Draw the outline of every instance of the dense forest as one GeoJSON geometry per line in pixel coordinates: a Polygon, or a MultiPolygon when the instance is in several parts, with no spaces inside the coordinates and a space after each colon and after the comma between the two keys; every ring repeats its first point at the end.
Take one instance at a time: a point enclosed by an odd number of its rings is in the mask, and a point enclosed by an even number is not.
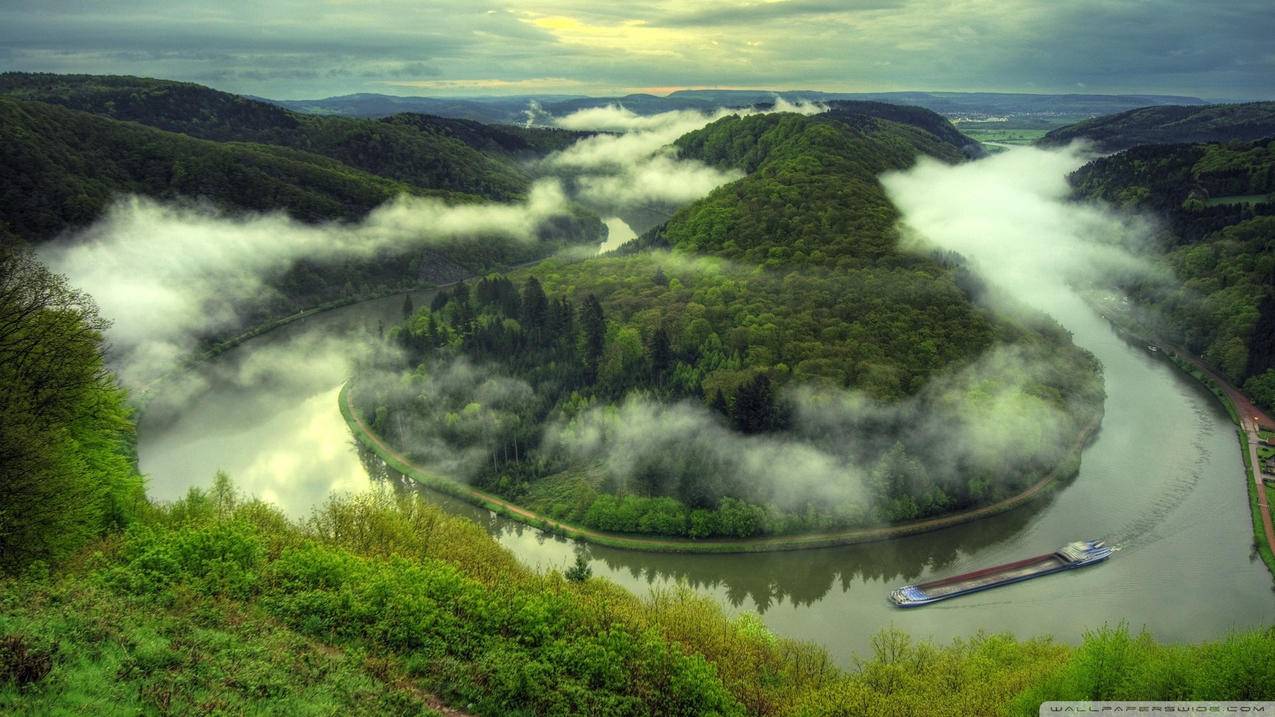
{"type": "Polygon", "coordinates": [[[420,187],[504,199],[520,197],[528,188],[529,175],[514,159],[538,156],[565,146],[585,135],[563,130],[484,125],[477,122],[403,113],[377,121],[295,113],[271,104],[193,84],[133,77],[4,73],[0,75],[0,94],[23,100],[43,102],[209,140],[274,145],[327,157],[368,173],[420,187]]]}
{"type": "Polygon", "coordinates": [[[1063,146],[1077,140],[1087,141],[1100,151],[1115,152],[1143,145],[1232,142],[1247,142],[1275,136],[1275,102],[1252,102],[1254,103],[1193,106],[1148,106],[1108,115],[1104,115],[1052,130],[1038,141],[1043,146],[1063,146]]]}
{"type": "Polygon", "coordinates": [[[1078,196],[1107,201],[1123,208],[1145,211],[1161,220],[1156,249],[1176,280],[1166,286],[1163,282],[1144,280],[1125,287],[1139,305],[1153,309],[1142,318],[1156,332],[1200,355],[1265,407],[1275,407],[1275,140],[1244,143],[1141,146],[1088,164],[1071,177],[1078,196]]]}
{"type": "Polygon", "coordinates": [[[958,162],[960,149],[921,129],[842,109],[814,117],[780,114],[725,118],[677,141],[680,155],[749,173],[681,211],[622,255],[579,260],[551,260],[509,276],[495,275],[439,293],[429,307],[413,307],[389,338],[403,349],[410,371],[403,376],[368,373],[354,390],[360,409],[373,427],[411,457],[559,518],[602,530],[691,536],[747,536],[908,520],[993,501],[1035,480],[1062,458],[1061,450],[1099,410],[1102,392],[1096,364],[1055,325],[1023,326],[995,318],[975,300],[983,289],[957,257],[908,253],[898,248],[897,215],[875,178],[886,169],[908,166],[919,151],[958,162]],[[644,406],[689,406],[718,430],[765,437],[782,448],[790,441],[827,444],[834,429],[814,426],[801,393],[811,387],[850,392],[883,406],[920,402],[916,412],[942,415],[934,390],[993,350],[1013,346],[1033,368],[1022,390],[1040,405],[1067,416],[1057,435],[1022,434],[1021,454],[999,457],[994,469],[980,458],[937,453],[924,432],[907,429],[910,416],[900,411],[848,428],[857,439],[831,449],[847,465],[845,474],[863,469],[864,495],[839,503],[757,477],[725,456],[702,452],[670,458],[636,457],[623,469],[574,460],[559,436],[610,428],[595,425],[599,411],[620,410],[614,421],[633,423],[644,406]]]}

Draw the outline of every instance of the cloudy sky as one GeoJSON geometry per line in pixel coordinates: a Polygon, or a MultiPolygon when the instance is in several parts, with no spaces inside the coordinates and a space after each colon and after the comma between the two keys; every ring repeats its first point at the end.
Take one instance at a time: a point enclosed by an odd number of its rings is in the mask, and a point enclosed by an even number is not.
{"type": "Polygon", "coordinates": [[[701,87],[846,91],[923,90],[1168,93],[1217,98],[1275,98],[1275,1],[1262,0],[701,0],[692,3],[657,0],[387,0],[0,0],[0,69],[133,74],[193,81],[232,91],[292,100],[362,91],[392,94],[605,94],[701,87]]]}

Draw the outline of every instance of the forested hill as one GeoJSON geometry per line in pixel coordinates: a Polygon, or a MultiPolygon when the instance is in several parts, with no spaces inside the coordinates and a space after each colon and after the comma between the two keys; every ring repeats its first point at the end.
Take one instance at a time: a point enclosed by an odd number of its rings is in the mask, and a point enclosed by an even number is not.
{"type": "MultiPolygon", "coordinates": [[[[721,188],[703,200],[677,213],[660,233],[664,241],[680,250],[716,254],[773,268],[788,264],[810,264],[822,267],[850,268],[882,261],[915,263],[913,255],[901,255],[895,247],[897,214],[876,179],[886,170],[906,168],[920,152],[947,161],[961,160],[959,145],[941,138],[927,130],[840,108],[814,117],[783,114],[724,118],[677,141],[680,155],[717,166],[734,168],[749,173],[744,179],[721,188]]],[[[945,119],[933,117],[950,128],[945,119]]]]}
{"type": "MultiPolygon", "coordinates": [[[[367,377],[356,382],[357,410],[374,429],[412,458],[430,467],[450,455],[486,456],[457,476],[556,518],[602,530],[697,537],[783,533],[914,519],[993,501],[1033,480],[1100,410],[1102,391],[1097,365],[1056,326],[1005,323],[976,301],[981,288],[953,256],[922,256],[899,248],[898,213],[877,179],[883,171],[910,167],[920,154],[955,163],[963,158],[957,145],[918,127],[843,109],[821,115],[775,114],[725,118],[677,140],[679,155],[747,173],[687,207],[620,255],[548,262],[445,292],[390,333],[411,359],[402,378],[367,377]],[[542,443],[564,420],[668,406],[703,418],[685,436],[722,430],[714,444],[730,443],[729,432],[769,435],[775,441],[820,441],[795,422],[793,397],[805,388],[847,389],[884,407],[919,395],[931,381],[1002,348],[1032,359],[1031,377],[1007,368],[999,380],[1024,380],[1024,392],[1066,417],[1048,436],[1028,426],[1015,436],[1019,458],[997,453],[994,467],[956,456],[887,417],[855,424],[852,449],[844,439],[826,450],[853,452],[881,478],[862,500],[833,501],[753,475],[720,452],[691,443],[627,452],[623,468],[583,464],[542,443]],[[483,366],[489,402],[446,387],[474,376],[465,366],[483,366]],[[491,394],[490,386],[520,387],[516,403],[491,394]]],[[[827,477],[827,490],[856,479],[848,472],[827,477]]],[[[626,418],[600,429],[621,432],[626,418]]]]}
{"type": "Polygon", "coordinates": [[[852,101],[842,100],[827,103],[831,110],[822,117],[826,119],[849,120],[855,116],[868,116],[908,125],[924,130],[941,140],[956,147],[969,156],[978,156],[982,152],[978,142],[964,135],[946,118],[934,111],[920,106],[872,101],[852,101]]]}
{"type": "Polygon", "coordinates": [[[578,135],[557,130],[528,130],[510,127],[488,127],[478,123],[419,115],[402,115],[378,120],[308,115],[194,84],[132,77],[8,73],[0,74],[0,93],[17,99],[41,101],[210,140],[248,142],[283,146],[335,159],[354,168],[420,187],[475,194],[500,200],[522,196],[530,179],[515,160],[519,156],[545,153],[572,141],[578,135]]]}
{"type": "Polygon", "coordinates": [[[269,145],[212,142],[42,103],[0,98],[0,161],[6,169],[0,176],[0,226],[29,241],[47,240],[64,230],[89,224],[119,195],[136,194],[161,199],[204,198],[225,209],[268,211],[282,209],[300,220],[354,219],[399,193],[430,194],[465,199],[468,195],[431,191],[364,172],[319,155],[269,145]]]}
{"type": "Polygon", "coordinates": [[[1091,141],[1100,151],[1113,152],[1144,144],[1165,144],[1249,141],[1275,136],[1275,102],[1257,102],[1253,103],[1197,106],[1168,106],[1146,107],[1096,118],[1052,130],[1038,142],[1044,146],[1061,146],[1079,139],[1091,141]]]}
{"type": "Polygon", "coordinates": [[[1157,309],[1148,319],[1156,330],[1205,358],[1235,383],[1242,384],[1254,399],[1268,408],[1275,407],[1275,139],[1246,143],[1140,146],[1090,163],[1071,176],[1077,195],[1152,213],[1163,221],[1162,257],[1179,280],[1169,292],[1156,285],[1129,287],[1137,303],[1157,309]]]}

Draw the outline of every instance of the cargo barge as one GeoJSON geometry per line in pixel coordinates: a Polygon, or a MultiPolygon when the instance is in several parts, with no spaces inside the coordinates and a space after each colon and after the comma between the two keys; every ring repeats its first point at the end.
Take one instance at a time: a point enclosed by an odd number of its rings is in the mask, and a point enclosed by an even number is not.
{"type": "Polygon", "coordinates": [[[1108,558],[1113,551],[1102,541],[1077,541],[1069,544],[1051,553],[934,581],[901,587],[891,592],[890,599],[897,607],[915,607],[975,592],[1098,563],[1108,558]]]}

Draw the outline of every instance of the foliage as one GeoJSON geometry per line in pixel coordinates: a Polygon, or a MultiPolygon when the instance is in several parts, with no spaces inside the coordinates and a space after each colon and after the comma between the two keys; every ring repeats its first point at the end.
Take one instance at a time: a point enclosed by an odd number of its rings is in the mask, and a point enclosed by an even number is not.
{"type": "Polygon", "coordinates": [[[1114,627],[1104,627],[1086,634],[1083,642],[1063,667],[1029,689],[1016,700],[1011,711],[1016,714],[1035,715],[1040,701],[1052,700],[1269,700],[1275,692],[1275,629],[1231,634],[1217,642],[1199,646],[1158,645],[1148,633],[1132,634],[1124,624],[1114,627]]]}
{"type": "Polygon", "coordinates": [[[1163,263],[1177,279],[1169,289],[1157,281],[1133,280],[1125,287],[1138,304],[1157,310],[1149,319],[1155,330],[1207,360],[1235,384],[1252,385],[1262,406],[1275,406],[1261,376],[1275,366],[1275,201],[1275,141],[1248,143],[1140,147],[1089,163],[1071,178],[1079,196],[1111,202],[1129,209],[1153,212],[1164,220],[1164,229],[1159,238],[1163,263]],[[1258,197],[1260,201],[1220,202],[1235,195],[1258,197]]]}
{"type": "Polygon", "coordinates": [[[125,522],[142,499],[142,481],[133,464],[131,411],[102,360],[102,332],[106,326],[89,297],[69,287],[64,278],[46,271],[28,251],[0,247],[0,386],[0,505],[0,573],[19,571],[35,560],[50,564],[64,559],[91,539],[125,522]]]}
{"type": "Polygon", "coordinates": [[[287,628],[247,603],[205,600],[189,594],[171,607],[157,608],[150,598],[126,595],[99,585],[81,573],[49,581],[0,583],[0,655],[0,712],[11,714],[160,714],[419,715],[437,715],[383,660],[335,650],[287,628]],[[24,681],[3,679],[3,673],[15,671],[42,662],[24,681]],[[15,646],[25,649],[25,655],[15,655],[15,646]]]}
{"type": "Polygon", "coordinates": [[[218,142],[244,142],[281,146],[332,159],[354,168],[412,186],[503,199],[513,199],[525,193],[530,179],[513,157],[544,154],[578,138],[580,134],[561,131],[486,126],[478,123],[405,113],[379,120],[298,114],[264,102],[187,83],[133,77],[23,73],[0,73],[0,93],[16,98],[49,103],[218,142]]]}
{"type": "Polygon", "coordinates": [[[7,140],[0,144],[0,158],[9,170],[0,181],[0,213],[13,232],[32,241],[50,238],[64,230],[91,223],[119,194],[137,194],[162,199],[202,197],[224,208],[264,211],[282,210],[303,221],[355,218],[400,193],[449,195],[382,178],[314,154],[260,144],[230,144],[201,140],[40,103],[0,97],[0,131],[7,140]]]}
{"type": "Polygon", "coordinates": [[[18,712],[94,711],[184,713],[196,710],[314,714],[425,714],[433,696],[481,715],[554,714],[923,715],[950,710],[973,714],[1033,714],[1043,699],[1272,699],[1275,634],[1268,630],[1237,633],[1203,645],[1162,645],[1122,627],[1097,629],[1074,647],[1047,639],[1019,641],[1007,636],[982,634],[944,646],[915,641],[897,629],[883,629],[856,667],[842,671],[817,647],[776,636],[754,614],[728,618],[716,601],[681,587],[640,599],[602,578],[571,582],[556,573],[538,574],[521,566],[481,528],[416,498],[395,498],[387,491],[333,499],[302,524],[289,522],[270,506],[240,498],[224,478],[210,489],[154,510],[54,576],[0,580],[0,710],[18,712]]]}
{"type": "MultiPolygon", "coordinates": [[[[0,162],[10,170],[0,177],[0,244],[11,245],[19,237],[35,243],[93,222],[121,195],[141,195],[167,201],[205,201],[227,211],[283,211],[301,221],[357,220],[373,208],[401,194],[431,196],[453,203],[475,202],[480,197],[447,189],[462,185],[483,192],[487,184],[431,180],[433,189],[373,174],[311,151],[257,143],[209,141],[42,103],[0,96],[0,162]]],[[[421,248],[378,252],[361,260],[306,258],[267,280],[277,291],[268,292],[238,310],[248,327],[331,301],[381,293],[387,288],[410,289],[424,282],[444,283],[494,267],[528,262],[571,244],[598,241],[604,230],[600,221],[580,209],[547,225],[534,242],[501,237],[460,237],[421,248]]],[[[172,129],[190,129],[178,119],[209,123],[204,135],[221,137],[217,129],[242,121],[242,128],[268,127],[280,122],[280,110],[202,88],[172,84],[219,96],[206,113],[176,102],[187,95],[160,93],[141,103],[158,102],[172,129]]],[[[400,150],[434,156],[426,146],[400,150]]]]}

